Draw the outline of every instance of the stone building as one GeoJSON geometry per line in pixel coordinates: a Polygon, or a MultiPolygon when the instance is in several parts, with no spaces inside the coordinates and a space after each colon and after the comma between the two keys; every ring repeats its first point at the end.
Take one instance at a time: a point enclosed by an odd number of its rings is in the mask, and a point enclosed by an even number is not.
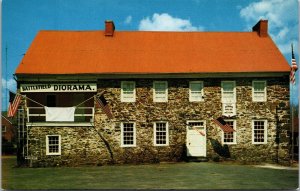
{"type": "Polygon", "coordinates": [[[209,159],[228,158],[246,163],[269,162],[288,164],[290,157],[289,135],[290,131],[289,74],[291,68],[268,34],[268,20],[260,20],[253,28],[253,32],[160,32],[138,31],[117,31],[112,21],[105,21],[105,31],[39,31],[16,71],[18,92],[24,96],[18,113],[23,119],[23,124],[18,125],[26,130],[26,141],[20,147],[24,148],[20,155],[24,161],[33,166],[55,166],[99,165],[117,163],[154,163],[164,161],[178,161],[200,157],[209,159]]]}

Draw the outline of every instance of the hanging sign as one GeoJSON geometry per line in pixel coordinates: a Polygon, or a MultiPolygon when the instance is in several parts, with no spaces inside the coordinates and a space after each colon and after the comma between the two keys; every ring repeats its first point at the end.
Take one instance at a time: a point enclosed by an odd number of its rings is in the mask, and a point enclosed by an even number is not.
{"type": "Polygon", "coordinates": [[[71,83],[73,84],[67,83],[61,83],[59,84],[21,84],[20,87],[20,91],[24,93],[29,92],[96,92],[97,90],[97,84],[95,83],[71,83]]]}

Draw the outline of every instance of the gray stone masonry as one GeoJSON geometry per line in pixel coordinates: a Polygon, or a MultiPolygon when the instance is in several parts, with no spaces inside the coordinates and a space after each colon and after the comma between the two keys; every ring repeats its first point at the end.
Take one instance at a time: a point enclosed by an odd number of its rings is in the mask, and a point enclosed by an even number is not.
{"type": "MultiPolygon", "coordinates": [[[[114,117],[111,121],[99,107],[95,111],[95,127],[29,127],[29,137],[37,140],[30,142],[29,149],[30,155],[37,156],[36,160],[31,161],[34,166],[58,166],[99,165],[117,163],[155,163],[163,161],[183,161],[186,156],[186,120],[206,120],[207,148],[207,158],[212,159],[216,154],[209,139],[214,139],[222,143],[222,131],[212,120],[222,115],[221,90],[221,80],[236,80],[236,107],[237,115],[229,119],[236,119],[236,129],[237,143],[233,145],[228,145],[231,159],[246,163],[272,162],[289,165],[289,133],[290,129],[289,78],[285,77],[269,78],[195,79],[160,79],[168,82],[168,103],[153,103],[153,79],[135,79],[136,85],[136,102],[132,103],[121,102],[120,96],[121,92],[121,80],[98,80],[98,93],[106,89],[105,98],[108,102],[114,117]],[[153,125],[154,121],[167,121],[169,126],[169,146],[154,146],[153,125]],[[254,118],[267,120],[267,144],[252,144],[252,127],[251,122],[254,118]],[[121,122],[136,122],[136,147],[121,147],[121,122]],[[267,80],[267,102],[252,102],[252,80],[267,80]],[[204,102],[189,102],[189,81],[204,81],[204,102]],[[46,135],[61,135],[61,156],[46,156],[46,135]]],[[[131,78],[126,81],[133,81],[131,78]]]]}

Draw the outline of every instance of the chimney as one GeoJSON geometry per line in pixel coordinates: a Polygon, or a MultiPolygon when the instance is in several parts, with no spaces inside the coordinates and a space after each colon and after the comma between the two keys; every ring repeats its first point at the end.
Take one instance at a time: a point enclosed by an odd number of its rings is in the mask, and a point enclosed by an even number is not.
{"type": "Polygon", "coordinates": [[[114,33],[115,27],[114,22],[111,20],[106,20],[105,23],[105,36],[111,36],[112,37],[114,33]]]}
{"type": "Polygon", "coordinates": [[[252,30],[253,32],[257,32],[260,37],[267,37],[268,35],[268,20],[261,20],[254,26],[253,26],[252,30]]]}

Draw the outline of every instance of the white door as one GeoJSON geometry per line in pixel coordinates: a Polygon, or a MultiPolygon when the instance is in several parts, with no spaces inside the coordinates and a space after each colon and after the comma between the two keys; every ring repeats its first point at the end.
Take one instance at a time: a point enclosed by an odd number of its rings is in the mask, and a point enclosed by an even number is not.
{"type": "Polygon", "coordinates": [[[187,152],[187,156],[206,156],[206,132],[205,121],[189,121],[187,127],[187,138],[186,142],[187,152]]]}

